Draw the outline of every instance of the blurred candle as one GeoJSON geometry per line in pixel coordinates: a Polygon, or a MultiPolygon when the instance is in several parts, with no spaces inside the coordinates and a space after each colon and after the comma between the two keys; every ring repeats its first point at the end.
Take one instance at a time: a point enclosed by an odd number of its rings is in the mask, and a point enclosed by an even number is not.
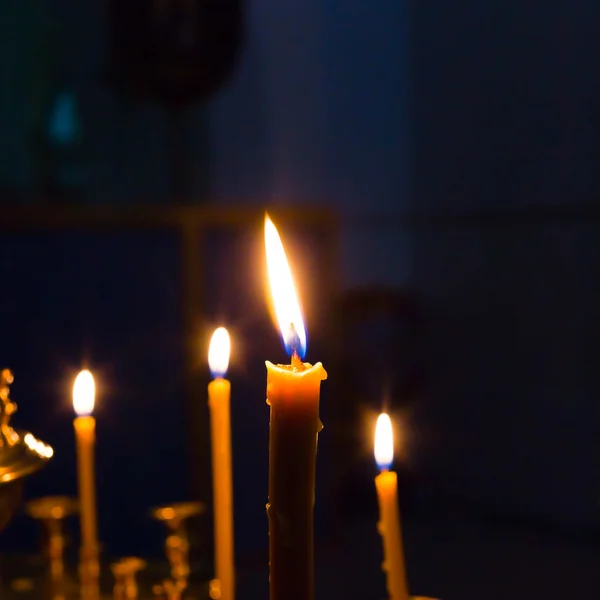
{"type": "Polygon", "coordinates": [[[88,370],[83,370],[78,374],[73,387],[73,405],[77,416],[74,420],[74,426],[76,437],[81,533],[81,562],[82,596],[93,599],[98,597],[98,552],[94,457],[95,433],[95,420],[91,415],[94,407],[95,393],[95,383],[92,375],[88,370]]]}
{"type": "Polygon", "coordinates": [[[231,444],[230,406],[230,382],[224,378],[228,368],[230,352],[230,338],[226,329],[220,326],[213,334],[209,348],[209,367],[214,378],[208,387],[209,406],[211,422],[213,485],[214,535],[215,553],[215,580],[211,586],[211,597],[226,600],[233,600],[235,595],[234,540],[231,444]]]}
{"type": "Polygon", "coordinates": [[[375,479],[380,515],[378,529],[383,541],[384,561],[382,567],[386,574],[389,600],[409,600],[406,577],[401,532],[401,527],[398,504],[397,483],[397,476],[395,472],[389,470],[393,461],[393,434],[391,420],[387,414],[382,413],[377,420],[374,448],[375,460],[381,472],[375,479]]]}
{"type": "Polygon", "coordinates": [[[265,222],[265,239],[268,273],[275,311],[286,349],[291,358],[291,365],[275,365],[267,360],[267,402],[270,406],[269,479],[269,501],[267,508],[269,523],[270,600],[310,600],[314,598],[313,530],[317,436],[322,427],[319,417],[320,382],[328,377],[321,363],[311,364],[302,362],[306,349],[306,334],[292,276],[277,229],[267,215],[265,222]]]}

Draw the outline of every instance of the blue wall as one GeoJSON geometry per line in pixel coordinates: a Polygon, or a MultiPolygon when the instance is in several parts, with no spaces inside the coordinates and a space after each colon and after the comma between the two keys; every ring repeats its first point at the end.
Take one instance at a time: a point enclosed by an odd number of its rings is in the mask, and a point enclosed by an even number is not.
{"type": "MultiPolygon", "coordinates": [[[[376,10],[364,2],[271,1],[247,2],[247,43],[234,76],[204,109],[191,110],[188,120],[193,167],[192,194],[202,196],[207,150],[210,162],[210,200],[219,203],[323,203],[350,215],[399,214],[409,206],[406,33],[405,3],[389,0],[378,3],[376,10]]],[[[47,52],[38,52],[40,40],[53,24],[57,67],[65,69],[78,91],[84,131],[84,151],[88,166],[87,191],[89,202],[165,201],[169,193],[168,159],[168,120],[159,108],[146,104],[127,111],[106,83],[107,25],[101,1],[80,4],[63,0],[48,5],[40,0],[18,3],[12,0],[0,8],[2,23],[10,23],[0,44],[6,62],[3,85],[0,181],[31,197],[31,158],[28,152],[28,132],[39,108],[39,95],[31,92],[47,74],[47,52]]],[[[380,281],[403,282],[409,274],[410,243],[407,234],[348,226],[344,233],[345,279],[348,285],[380,281]],[[359,258],[352,249],[360,245],[363,250],[359,258]]]]}
{"type": "Polygon", "coordinates": [[[600,76],[589,48],[597,47],[598,3],[587,0],[576,4],[530,2],[521,4],[468,2],[455,5],[441,1],[416,5],[415,12],[415,202],[436,216],[474,210],[484,219],[422,230],[415,243],[415,281],[427,305],[430,397],[424,412],[432,430],[432,463],[445,493],[498,510],[584,530],[598,527],[598,391],[598,321],[600,288],[596,274],[600,256],[598,211],[582,209],[597,207],[600,190],[597,163],[600,76]]]}

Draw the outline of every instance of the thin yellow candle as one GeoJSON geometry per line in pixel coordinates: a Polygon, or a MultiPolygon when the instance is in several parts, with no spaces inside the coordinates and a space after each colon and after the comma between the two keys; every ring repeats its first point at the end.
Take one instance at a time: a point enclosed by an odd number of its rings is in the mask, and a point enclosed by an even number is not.
{"type": "Polygon", "coordinates": [[[213,334],[209,348],[209,366],[214,379],[208,386],[209,405],[211,424],[213,488],[214,535],[215,557],[215,579],[211,584],[211,599],[234,600],[235,594],[233,503],[232,465],[231,456],[230,391],[230,382],[224,378],[227,372],[230,354],[230,338],[226,329],[220,326],[213,334]]]}
{"type": "Polygon", "coordinates": [[[82,595],[89,599],[98,598],[98,552],[94,457],[95,433],[95,420],[91,415],[94,407],[95,393],[95,385],[93,376],[89,371],[83,370],[78,375],[73,386],[73,405],[77,416],[74,420],[74,426],[76,437],[80,513],[81,533],[81,561],[82,595]]]}
{"type": "Polygon", "coordinates": [[[306,333],[292,276],[278,231],[267,216],[265,222],[265,240],[267,264],[275,311],[286,349],[291,357],[291,365],[275,365],[267,361],[267,402],[270,406],[269,471],[269,502],[267,506],[269,525],[270,600],[314,600],[314,583],[313,530],[317,437],[322,426],[319,417],[320,384],[328,376],[320,362],[314,365],[302,362],[306,349],[306,333]]]}
{"type": "Polygon", "coordinates": [[[378,529],[382,537],[384,553],[384,561],[382,567],[386,574],[389,600],[409,600],[402,541],[401,525],[398,505],[397,476],[395,472],[389,470],[393,461],[393,434],[391,420],[387,414],[382,413],[377,420],[374,449],[375,459],[381,472],[375,479],[379,506],[380,518],[378,529]]]}

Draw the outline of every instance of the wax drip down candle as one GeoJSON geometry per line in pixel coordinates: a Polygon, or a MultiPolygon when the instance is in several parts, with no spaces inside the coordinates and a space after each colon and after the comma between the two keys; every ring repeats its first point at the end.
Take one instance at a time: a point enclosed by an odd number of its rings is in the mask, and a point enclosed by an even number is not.
{"type": "Polygon", "coordinates": [[[269,500],[267,507],[269,528],[270,600],[314,600],[314,533],[313,529],[317,440],[318,434],[322,427],[319,417],[320,383],[328,377],[321,363],[313,365],[303,362],[307,346],[306,332],[291,272],[280,237],[270,218],[265,216],[265,240],[267,267],[275,312],[285,347],[291,359],[290,365],[275,365],[267,361],[267,402],[270,406],[269,467],[269,500]]]}

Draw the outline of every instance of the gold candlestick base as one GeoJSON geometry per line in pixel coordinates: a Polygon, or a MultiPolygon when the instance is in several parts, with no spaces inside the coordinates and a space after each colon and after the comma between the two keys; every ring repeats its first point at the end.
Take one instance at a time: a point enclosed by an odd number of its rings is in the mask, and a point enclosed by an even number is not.
{"type": "Polygon", "coordinates": [[[79,509],[77,500],[66,496],[51,496],[33,500],[26,504],[26,512],[31,517],[42,522],[47,536],[46,552],[49,560],[49,571],[51,587],[51,597],[55,600],[62,600],[65,596],[64,565],[64,550],[66,542],[63,525],[63,521],[70,516],[75,515],[79,509]]]}
{"type": "Polygon", "coordinates": [[[100,569],[98,548],[84,548],[80,549],[80,559],[79,570],[80,578],[81,600],[100,600],[100,569]]]}
{"type": "Polygon", "coordinates": [[[154,595],[160,600],[181,600],[181,596],[186,586],[180,582],[175,582],[168,579],[163,581],[163,585],[155,585],[153,588],[154,595]]]}
{"type": "Polygon", "coordinates": [[[171,567],[172,582],[163,582],[163,592],[171,600],[178,600],[174,595],[172,599],[169,594],[180,594],[186,588],[189,575],[189,545],[185,523],[190,518],[202,514],[205,510],[205,505],[199,502],[183,502],[161,507],[152,510],[152,518],[164,522],[168,530],[165,546],[165,553],[171,567]]]}
{"type": "Polygon", "coordinates": [[[137,600],[138,596],[138,588],[136,578],[136,573],[146,567],[146,562],[140,558],[134,557],[126,557],[111,565],[111,569],[115,578],[115,585],[113,591],[113,596],[114,600],[137,600]]]}

